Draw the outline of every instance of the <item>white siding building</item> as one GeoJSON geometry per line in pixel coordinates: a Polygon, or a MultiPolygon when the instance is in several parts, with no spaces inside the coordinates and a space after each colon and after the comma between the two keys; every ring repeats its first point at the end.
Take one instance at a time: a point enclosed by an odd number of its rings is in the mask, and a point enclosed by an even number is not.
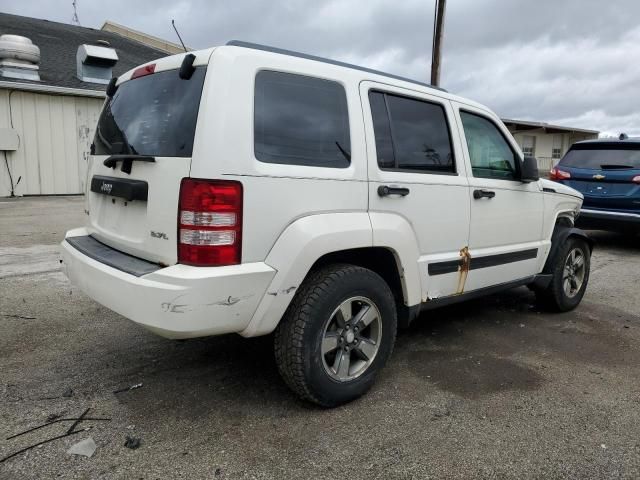
{"type": "Polygon", "coordinates": [[[10,196],[13,187],[14,195],[71,194],[84,192],[87,160],[94,128],[104,99],[103,92],[94,92],[65,90],[61,93],[30,91],[26,89],[9,88],[0,81],[0,129],[11,129],[17,133],[19,141],[17,150],[4,152],[5,158],[0,158],[0,196],[10,196]]]}
{"type": "Polygon", "coordinates": [[[539,170],[548,171],[559,161],[573,143],[583,140],[598,138],[599,131],[552,125],[546,123],[506,119],[502,119],[525,154],[535,156],[538,160],[539,170]]]}
{"type": "Polygon", "coordinates": [[[0,13],[0,197],[29,195],[72,194],[83,193],[86,181],[86,166],[95,127],[105,96],[104,91],[109,79],[145,62],[165,56],[166,52],[117,33],[81,27],[43,20],[0,13]],[[11,46],[28,38],[33,45],[26,43],[26,49],[15,56],[11,46]]]}

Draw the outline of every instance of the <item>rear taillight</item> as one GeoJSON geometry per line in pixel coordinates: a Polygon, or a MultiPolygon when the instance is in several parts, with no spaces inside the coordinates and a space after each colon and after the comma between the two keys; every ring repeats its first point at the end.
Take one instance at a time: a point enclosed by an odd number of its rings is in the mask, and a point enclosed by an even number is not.
{"type": "Polygon", "coordinates": [[[568,172],[561,170],[556,167],[555,167],[550,170],[549,175],[549,179],[552,180],[561,180],[570,179],[572,175],[568,172]]]}
{"type": "Polygon", "coordinates": [[[242,183],[234,181],[214,181],[184,178],[181,183],[178,217],[178,263],[199,266],[219,266],[237,264],[241,262],[242,224],[242,183]]]}
{"type": "Polygon", "coordinates": [[[151,74],[153,74],[155,70],[156,64],[149,64],[135,69],[131,76],[130,80],[140,77],[145,76],[151,74]]]}
{"type": "Polygon", "coordinates": [[[640,175],[639,175],[632,177],[632,182],[635,183],[640,184],[640,175]]]}

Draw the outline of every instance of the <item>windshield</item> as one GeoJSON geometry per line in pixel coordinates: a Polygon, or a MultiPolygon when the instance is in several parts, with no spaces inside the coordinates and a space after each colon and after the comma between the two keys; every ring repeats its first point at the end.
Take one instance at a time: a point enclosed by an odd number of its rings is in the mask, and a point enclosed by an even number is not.
{"type": "Polygon", "coordinates": [[[619,149],[608,147],[604,148],[570,149],[558,164],[570,167],[590,169],[623,168],[629,168],[640,169],[640,145],[636,148],[631,148],[619,149]]]}
{"type": "Polygon", "coordinates": [[[107,101],[99,119],[94,142],[96,155],[129,154],[174,157],[190,157],[192,153],[197,117],[205,74],[207,67],[197,67],[190,79],[180,79],[177,70],[164,71],[127,81],[121,84],[112,98],[107,101]]]}

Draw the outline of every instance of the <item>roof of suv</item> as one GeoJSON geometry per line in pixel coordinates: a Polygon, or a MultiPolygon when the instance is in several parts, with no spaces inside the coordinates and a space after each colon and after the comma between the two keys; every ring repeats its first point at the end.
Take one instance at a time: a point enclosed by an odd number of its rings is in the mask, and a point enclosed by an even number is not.
{"type": "Polygon", "coordinates": [[[573,145],[588,145],[601,144],[613,147],[626,145],[631,144],[635,145],[640,144],[640,137],[628,137],[623,139],[617,138],[602,138],[585,140],[577,142],[573,145]]]}
{"type": "Polygon", "coordinates": [[[232,40],[226,43],[227,46],[234,46],[275,53],[311,60],[362,71],[420,85],[435,89],[440,91],[447,92],[445,89],[426,83],[400,76],[344,62],[329,59],[322,57],[311,55],[289,50],[248,42],[236,40],[232,40]]]}
{"type": "MultiPolygon", "coordinates": [[[[415,85],[433,90],[435,94],[441,97],[475,107],[495,115],[488,107],[470,99],[453,94],[442,88],[426,83],[393,74],[387,73],[356,65],[312,55],[284,49],[248,42],[236,40],[231,40],[224,46],[233,47],[237,47],[249,49],[267,53],[284,55],[301,59],[315,61],[348,69],[368,73],[380,77],[394,79],[408,84],[415,85]]],[[[369,80],[384,81],[381,79],[377,79],[373,78],[369,80]]]]}

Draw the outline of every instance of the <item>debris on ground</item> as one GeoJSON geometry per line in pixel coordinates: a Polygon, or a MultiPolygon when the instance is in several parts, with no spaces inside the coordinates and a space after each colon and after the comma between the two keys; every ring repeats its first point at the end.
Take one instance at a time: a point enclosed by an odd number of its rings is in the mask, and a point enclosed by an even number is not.
{"type": "Polygon", "coordinates": [[[0,316],[8,318],[12,318],[30,320],[34,320],[38,318],[31,316],[24,315],[14,314],[13,314],[0,313],[0,316]]]}
{"type": "Polygon", "coordinates": [[[53,413],[48,415],[46,419],[46,422],[49,423],[53,422],[58,419],[62,417],[62,415],[64,412],[60,413],[53,413]]]}
{"type": "Polygon", "coordinates": [[[141,443],[141,438],[127,435],[126,438],[124,445],[127,448],[134,450],[140,447],[141,443]]]}
{"type": "Polygon", "coordinates": [[[69,433],[65,433],[45,440],[29,446],[22,449],[1,459],[0,458],[0,463],[4,462],[7,460],[27,451],[45,444],[69,436],[87,431],[92,427],[87,427],[87,428],[69,433]]]}
{"type": "Polygon", "coordinates": [[[14,438],[43,428],[53,424],[64,422],[72,421],[77,422],[78,420],[85,421],[111,421],[111,418],[99,417],[85,417],[79,418],[59,418],[49,421],[45,423],[31,428],[13,435],[6,438],[7,441],[14,438]]]}
{"type": "Polygon", "coordinates": [[[84,456],[89,458],[93,456],[97,447],[92,437],[89,437],[71,446],[67,451],[67,454],[84,456]]]}
{"type": "Polygon", "coordinates": [[[71,433],[76,430],[75,429],[83,420],[86,416],[90,409],[91,408],[87,408],[74,422],[69,428],[66,433],[71,433]]]}
{"type": "Polygon", "coordinates": [[[131,386],[120,389],[113,391],[114,394],[122,393],[125,392],[140,388],[143,386],[143,383],[139,383],[131,386]]]}
{"type": "Polygon", "coordinates": [[[62,393],[62,397],[68,398],[72,397],[74,392],[73,391],[71,388],[68,388],[62,393]]]}
{"type": "MultiPolygon", "coordinates": [[[[76,429],[81,422],[92,420],[98,420],[109,421],[109,418],[91,418],[86,416],[90,409],[88,407],[78,418],[59,418],[54,420],[8,437],[7,440],[26,434],[53,424],[68,421],[74,422],[68,430],[64,433],[29,446],[0,459],[0,464],[5,461],[27,451],[53,441],[80,433],[89,431],[92,427],[88,427],[83,429],[76,429]]],[[[89,436],[89,438],[73,446],[72,449],[78,446],[82,453],[78,453],[70,449],[68,453],[73,454],[84,455],[90,457],[93,453],[87,454],[90,449],[90,444],[93,443],[93,451],[95,451],[95,443],[89,436]]]]}

